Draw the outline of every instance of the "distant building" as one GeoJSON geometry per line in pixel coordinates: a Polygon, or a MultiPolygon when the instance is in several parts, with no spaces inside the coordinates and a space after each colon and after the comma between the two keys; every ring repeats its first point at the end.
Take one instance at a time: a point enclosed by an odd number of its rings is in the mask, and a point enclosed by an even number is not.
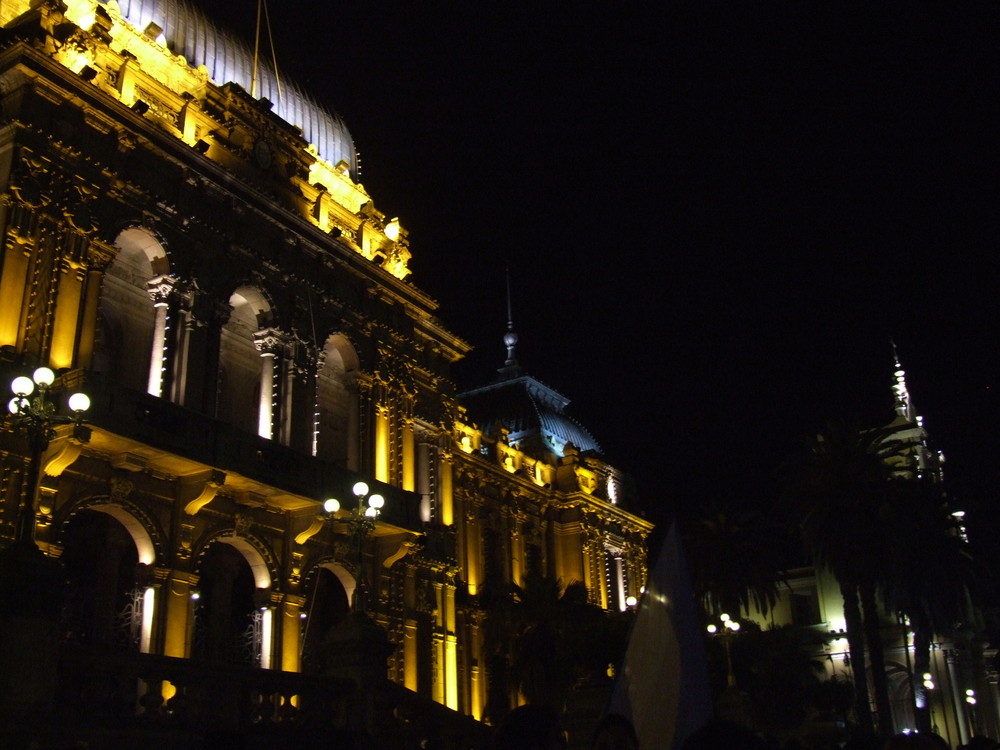
{"type": "MultiPolygon", "coordinates": [[[[75,662],[106,671],[139,717],[177,720],[192,704],[223,706],[232,696],[203,693],[205,670],[227,676],[244,703],[225,705],[234,726],[291,719],[306,703],[306,686],[288,674],[336,671],[329,657],[339,631],[350,642],[351,612],[362,608],[388,633],[388,678],[414,695],[479,719],[489,683],[481,653],[485,612],[477,595],[484,583],[519,583],[532,568],[564,582],[584,581],[594,604],[620,610],[645,580],[647,522],[632,513],[623,475],[605,460],[592,436],[565,414],[566,398],[507,363],[499,382],[458,396],[448,371],[470,348],[434,316],[436,303],[409,280],[410,243],[399,221],[380,212],[358,179],[355,146],[343,121],[296,85],[254,65],[249,49],[179,0],[8,0],[1,4],[0,141],[0,357],[6,381],[44,365],[57,372],[52,398],[80,389],[91,397],[86,430],[59,423],[37,463],[10,418],[0,438],[3,546],[32,540],[47,556],[63,560],[70,586],[59,624],[62,671],[75,662]],[[385,503],[368,534],[358,535],[353,486],[363,482],[362,502],[379,493],[385,503]],[[341,501],[334,519],[323,507],[328,497],[341,501]],[[36,498],[29,490],[36,469],[40,477],[36,498]]],[[[427,725],[427,711],[406,708],[405,690],[368,717],[343,706],[326,720],[386,732],[427,725]]],[[[87,691],[72,692],[63,681],[59,708],[69,713],[87,691]]],[[[99,714],[105,693],[89,692],[99,714]]]]}
{"type": "MultiPolygon", "coordinates": [[[[935,633],[930,644],[930,663],[922,665],[913,628],[897,613],[883,612],[880,618],[894,726],[888,729],[894,732],[915,731],[917,723],[915,708],[928,708],[933,728],[954,746],[967,743],[976,733],[995,737],[1000,726],[1000,694],[997,671],[991,665],[996,650],[982,640],[980,616],[969,607],[969,620],[956,624],[955,632],[935,633]]],[[[759,612],[743,613],[763,627],[790,625],[809,627],[829,637],[823,652],[815,655],[822,658],[827,676],[852,681],[843,599],[839,583],[827,569],[804,567],[787,572],[778,602],[765,616],[759,612]]],[[[895,418],[878,431],[888,464],[897,479],[910,481],[918,479],[936,484],[942,481],[943,454],[931,448],[923,419],[914,407],[898,357],[894,361],[892,393],[895,418]]],[[[956,521],[956,532],[964,540],[963,511],[957,510],[951,514],[956,521]]]]}

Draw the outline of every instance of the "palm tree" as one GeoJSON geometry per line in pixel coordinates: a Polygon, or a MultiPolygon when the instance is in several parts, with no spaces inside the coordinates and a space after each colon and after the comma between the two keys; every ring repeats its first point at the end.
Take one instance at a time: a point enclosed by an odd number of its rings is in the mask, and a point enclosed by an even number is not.
{"type": "Polygon", "coordinates": [[[803,541],[817,565],[826,567],[838,581],[843,599],[847,636],[855,685],[857,719],[863,733],[874,733],[865,665],[865,646],[867,642],[880,731],[891,731],[892,719],[877,606],[877,589],[884,576],[885,543],[891,527],[890,483],[892,472],[887,460],[899,450],[889,430],[864,430],[839,423],[830,423],[826,433],[808,441],[808,451],[783,466],[782,504],[785,512],[799,528],[803,541]]]}
{"type": "Polygon", "coordinates": [[[490,678],[487,712],[490,722],[497,723],[509,709],[514,692],[520,693],[527,703],[547,705],[558,711],[563,709],[571,687],[578,678],[606,672],[608,665],[619,662],[624,654],[629,629],[628,614],[608,613],[590,603],[585,585],[575,581],[565,587],[558,581],[530,571],[522,585],[509,584],[488,595],[484,640],[490,678]]]}
{"type": "MultiPolygon", "coordinates": [[[[969,618],[970,606],[976,592],[973,561],[958,524],[947,502],[940,483],[929,479],[896,479],[891,482],[894,528],[883,597],[888,611],[898,611],[907,618],[914,635],[914,672],[919,675],[929,670],[932,634],[949,632],[969,618]]],[[[931,731],[930,711],[925,700],[915,708],[919,731],[931,731]]],[[[919,679],[914,686],[916,694],[923,691],[919,679]]]]}
{"type": "Polygon", "coordinates": [[[777,601],[786,561],[780,555],[788,546],[774,520],[755,510],[728,510],[714,503],[704,514],[686,523],[683,528],[683,541],[695,595],[706,613],[751,611],[756,610],[766,615],[777,601]]]}

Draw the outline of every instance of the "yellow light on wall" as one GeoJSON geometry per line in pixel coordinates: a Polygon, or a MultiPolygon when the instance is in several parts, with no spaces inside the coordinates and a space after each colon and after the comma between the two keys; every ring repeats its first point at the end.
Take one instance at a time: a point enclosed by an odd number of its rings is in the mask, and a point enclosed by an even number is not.
{"type": "Polygon", "coordinates": [[[143,595],[143,601],[142,618],[140,642],[140,653],[146,653],[150,652],[155,606],[155,589],[152,587],[147,587],[143,595]]]}

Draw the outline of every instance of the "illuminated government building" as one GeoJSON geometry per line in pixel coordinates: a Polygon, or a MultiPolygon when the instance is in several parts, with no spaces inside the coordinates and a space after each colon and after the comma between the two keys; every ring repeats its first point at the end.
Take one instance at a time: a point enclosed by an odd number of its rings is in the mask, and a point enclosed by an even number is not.
{"type": "Polygon", "coordinates": [[[358,179],[356,151],[345,123],[293,83],[255,66],[250,49],[179,0],[2,0],[0,186],[0,363],[5,384],[47,366],[56,379],[18,388],[0,439],[3,504],[0,547],[60,560],[68,584],[55,610],[33,601],[32,578],[6,582],[0,635],[5,701],[55,716],[64,727],[96,720],[198,729],[211,714],[215,726],[303,725],[305,715],[340,728],[412,740],[433,723],[480,726],[490,682],[484,660],[483,584],[520,583],[531,569],[565,583],[582,580],[594,605],[619,610],[645,579],[647,522],[630,512],[622,475],[605,460],[593,436],[566,414],[567,398],[523,372],[515,359],[516,334],[507,326],[507,359],[494,383],[459,394],[448,370],[470,347],[435,317],[436,304],[410,279],[408,232],[380,210],[358,179]],[[91,404],[75,421],[65,397],[80,390],[91,404]],[[384,635],[367,628],[357,611],[366,611],[384,635]]]}

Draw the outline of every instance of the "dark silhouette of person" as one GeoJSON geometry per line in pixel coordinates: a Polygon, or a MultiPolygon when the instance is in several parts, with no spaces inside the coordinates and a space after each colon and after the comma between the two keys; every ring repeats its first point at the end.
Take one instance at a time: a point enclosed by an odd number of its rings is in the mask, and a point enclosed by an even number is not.
{"type": "Polygon", "coordinates": [[[490,746],[492,750],[565,750],[567,743],[559,723],[559,716],[554,710],[546,706],[527,704],[519,707],[507,714],[497,727],[490,746]]]}
{"type": "Polygon", "coordinates": [[[720,720],[712,720],[686,738],[682,745],[682,750],[759,750],[767,750],[767,744],[759,737],[747,728],[732,722],[720,720]]]}
{"type": "Polygon", "coordinates": [[[592,746],[593,750],[639,750],[639,742],[634,728],[627,718],[619,714],[612,713],[604,717],[596,729],[592,746]]]}

